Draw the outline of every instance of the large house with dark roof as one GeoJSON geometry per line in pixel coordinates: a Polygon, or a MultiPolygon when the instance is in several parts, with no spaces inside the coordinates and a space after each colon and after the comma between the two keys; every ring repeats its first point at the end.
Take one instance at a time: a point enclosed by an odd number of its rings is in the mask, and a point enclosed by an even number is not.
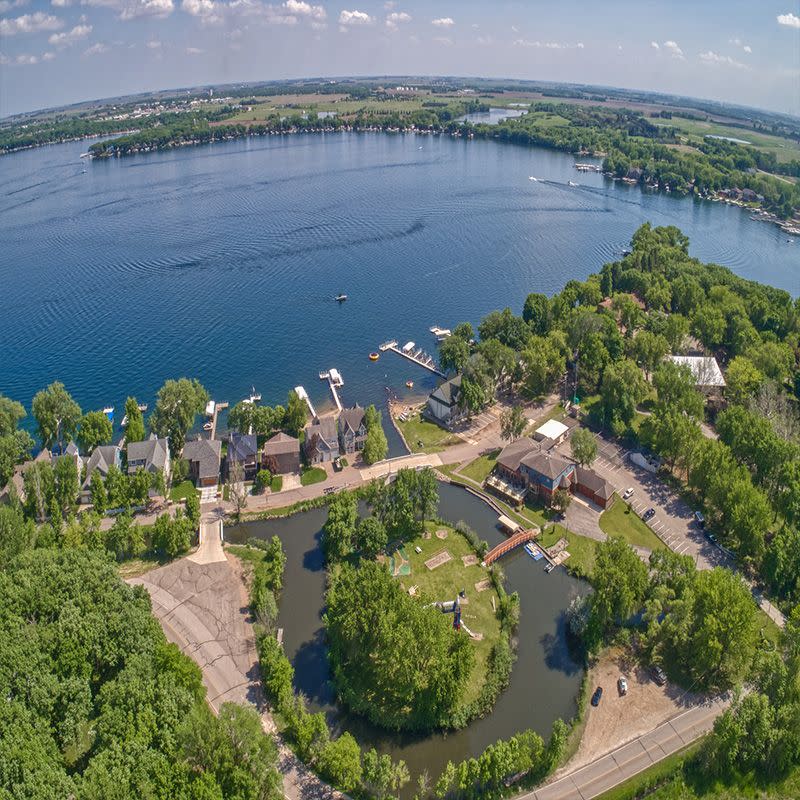
{"type": "Polygon", "coordinates": [[[221,456],[221,442],[217,440],[201,439],[187,442],[182,451],[182,458],[189,464],[189,475],[197,488],[210,487],[216,488],[219,484],[221,456]]]}
{"type": "Polygon", "coordinates": [[[336,418],[330,416],[318,418],[305,427],[304,452],[308,462],[314,464],[333,461],[340,456],[340,450],[336,418]]]}
{"type": "Polygon", "coordinates": [[[586,467],[578,466],[575,471],[575,483],[573,487],[574,491],[581,494],[587,499],[604,509],[606,509],[612,502],[614,494],[614,488],[610,483],[592,470],[586,467]]]}
{"type": "Polygon", "coordinates": [[[352,454],[363,449],[366,436],[365,410],[357,404],[352,407],[342,410],[338,419],[338,435],[341,453],[352,454]]]}
{"type": "Polygon", "coordinates": [[[259,466],[259,460],[257,438],[255,434],[243,434],[233,431],[230,435],[227,449],[226,462],[229,471],[232,464],[241,464],[242,466],[245,480],[252,480],[255,476],[259,466]]]}
{"type": "Polygon", "coordinates": [[[425,414],[433,421],[445,427],[450,427],[460,421],[467,415],[467,411],[459,405],[462,377],[458,375],[453,378],[444,382],[432,392],[428,398],[425,414]]]}
{"type": "Polygon", "coordinates": [[[115,466],[118,470],[122,468],[121,447],[114,445],[101,445],[96,447],[86,462],[85,477],[81,491],[81,501],[87,503],[91,501],[91,495],[90,491],[92,475],[96,472],[105,480],[111,467],[115,466]]]}
{"type": "Polygon", "coordinates": [[[277,474],[295,473],[300,471],[300,444],[298,439],[280,431],[269,439],[264,445],[262,452],[262,467],[270,469],[277,474]]]}
{"type": "Polygon", "coordinates": [[[163,471],[166,482],[169,483],[171,472],[171,461],[169,447],[169,440],[165,438],[160,438],[151,433],[149,438],[143,441],[127,443],[127,471],[129,475],[143,469],[153,474],[163,471]]]}

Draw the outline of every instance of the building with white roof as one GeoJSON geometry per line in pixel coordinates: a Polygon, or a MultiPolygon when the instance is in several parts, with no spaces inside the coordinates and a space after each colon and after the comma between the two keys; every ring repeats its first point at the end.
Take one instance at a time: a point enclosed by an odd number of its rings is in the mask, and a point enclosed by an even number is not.
{"type": "Polygon", "coordinates": [[[668,358],[674,363],[688,366],[691,370],[697,388],[704,391],[720,389],[726,385],[723,374],[715,358],[711,356],[694,356],[672,355],[668,358]]]}

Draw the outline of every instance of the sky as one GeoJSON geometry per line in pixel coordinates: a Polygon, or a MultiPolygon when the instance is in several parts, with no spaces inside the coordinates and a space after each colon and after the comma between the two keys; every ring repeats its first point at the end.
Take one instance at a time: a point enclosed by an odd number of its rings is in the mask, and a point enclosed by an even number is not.
{"type": "Polygon", "coordinates": [[[73,102],[172,87],[302,77],[361,75],[458,75],[572,82],[651,90],[722,100],[800,115],[800,0],[549,0],[372,1],[258,0],[0,0],[0,116],[73,102]]]}

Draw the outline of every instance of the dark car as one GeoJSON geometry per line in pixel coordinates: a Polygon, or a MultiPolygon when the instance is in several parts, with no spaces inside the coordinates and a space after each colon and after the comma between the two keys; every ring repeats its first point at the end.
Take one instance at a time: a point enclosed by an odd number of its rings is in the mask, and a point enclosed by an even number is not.
{"type": "Polygon", "coordinates": [[[651,507],[645,511],[642,517],[644,521],[648,521],[657,514],[655,509],[651,507]]]}
{"type": "Polygon", "coordinates": [[[657,665],[653,665],[651,669],[651,673],[654,681],[657,685],[661,686],[665,685],[667,681],[667,677],[664,671],[661,667],[657,665]]]}
{"type": "Polygon", "coordinates": [[[323,491],[324,496],[325,495],[329,495],[335,492],[335,487],[326,487],[323,491]]]}
{"type": "Polygon", "coordinates": [[[703,514],[699,511],[694,511],[694,517],[696,522],[701,529],[705,527],[705,519],[703,514]]]}
{"type": "Polygon", "coordinates": [[[603,687],[597,687],[591,698],[591,706],[597,707],[599,704],[602,697],[603,691],[603,687]]]}

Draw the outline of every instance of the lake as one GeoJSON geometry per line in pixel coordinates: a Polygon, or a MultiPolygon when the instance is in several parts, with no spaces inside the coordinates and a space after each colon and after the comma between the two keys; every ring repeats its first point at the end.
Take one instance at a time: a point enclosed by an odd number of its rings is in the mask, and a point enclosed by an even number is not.
{"type": "MultiPolygon", "coordinates": [[[[331,407],[330,395],[317,373],[335,366],[344,375],[343,401],[383,404],[388,388],[404,398],[406,380],[414,380],[414,395],[426,395],[435,385],[435,377],[390,352],[371,363],[367,356],[385,339],[412,340],[434,352],[433,324],[449,327],[507,305],[519,313],[528,292],[556,293],[569,278],[583,279],[617,256],[641,222],[679,225],[690,238],[692,255],[725,264],[738,273],[800,294],[800,243],[789,244],[776,226],[754,222],[738,208],[654,193],[573,170],[574,157],[550,150],[431,136],[344,133],[266,137],[88,163],[78,159],[87,142],[50,146],[1,157],[0,211],[0,391],[30,406],[33,394],[56,378],[64,382],[85,410],[115,405],[119,411],[129,393],[152,405],[156,389],[169,377],[197,376],[217,400],[239,401],[255,386],[267,403],[284,402],[289,389],[303,384],[319,407],[331,407]],[[343,291],[349,300],[339,305],[332,298],[343,291]]],[[[390,426],[392,454],[403,451],[390,426]]]]}
{"type": "MultiPolygon", "coordinates": [[[[225,528],[227,541],[243,541],[250,537],[265,538],[280,536],[287,558],[278,625],[284,628],[284,648],[295,668],[295,688],[307,695],[311,709],[325,711],[334,730],[350,730],[365,748],[373,746],[407,762],[413,779],[425,768],[434,781],[449,759],[455,762],[482,752],[491,743],[532,727],[546,739],[556,718],[570,719],[576,711],[576,698],[583,674],[582,667],[569,656],[565,634],[565,610],[573,598],[588,591],[587,584],[569,576],[562,568],[545,575],[542,562],[534,562],[521,548],[502,558],[501,565],[506,574],[506,590],[519,592],[521,613],[516,660],[509,685],[490,714],[460,731],[422,736],[388,734],[363,720],[339,712],[334,705],[335,697],[329,674],[321,617],[324,602],[325,572],[319,538],[328,513],[323,507],[284,519],[259,521],[225,528]]],[[[440,484],[439,516],[453,523],[462,520],[493,546],[506,538],[496,527],[497,514],[481,500],[462,489],[446,484],[440,484]]]]}

